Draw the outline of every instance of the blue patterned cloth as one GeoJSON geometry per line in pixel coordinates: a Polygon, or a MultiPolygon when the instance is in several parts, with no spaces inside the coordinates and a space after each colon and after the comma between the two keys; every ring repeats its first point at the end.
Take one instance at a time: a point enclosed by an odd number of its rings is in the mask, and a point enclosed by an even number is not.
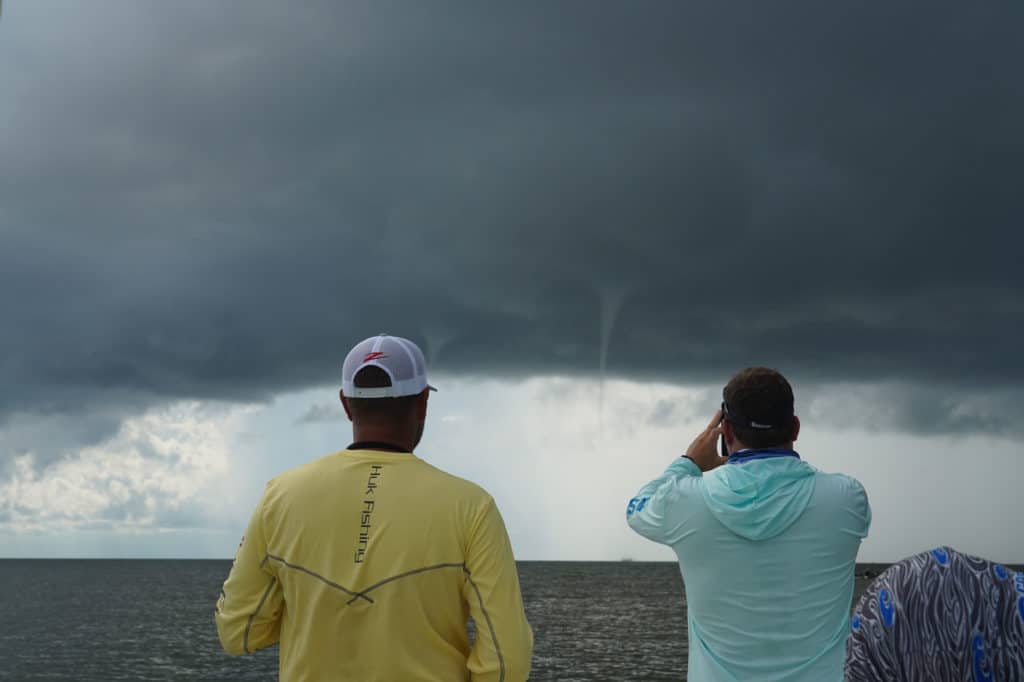
{"type": "Polygon", "coordinates": [[[845,674],[848,682],[1024,682],[1024,573],[1016,573],[998,564],[942,547],[906,559],[890,567],[877,578],[861,598],[851,620],[851,635],[848,640],[845,674]]]}

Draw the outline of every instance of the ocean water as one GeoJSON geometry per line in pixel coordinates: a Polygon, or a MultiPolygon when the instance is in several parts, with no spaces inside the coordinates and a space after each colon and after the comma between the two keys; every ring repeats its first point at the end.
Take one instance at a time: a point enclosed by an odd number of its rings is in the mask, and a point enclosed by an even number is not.
{"type": "MultiPolygon", "coordinates": [[[[0,680],[64,680],[78,682],[168,680],[220,681],[277,679],[277,647],[237,659],[222,653],[213,621],[214,604],[231,561],[143,560],[0,560],[0,680]]],[[[519,566],[525,606],[536,638],[531,680],[684,680],[686,664],[686,617],[682,583],[676,563],[521,562],[519,566]]],[[[856,599],[868,584],[867,578],[858,577],[856,599]]]]}

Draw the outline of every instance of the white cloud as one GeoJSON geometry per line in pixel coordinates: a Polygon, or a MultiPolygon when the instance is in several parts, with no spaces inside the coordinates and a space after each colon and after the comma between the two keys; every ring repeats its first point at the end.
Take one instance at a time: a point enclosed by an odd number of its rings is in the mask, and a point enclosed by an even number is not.
{"type": "Polygon", "coordinates": [[[211,526],[215,518],[214,500],[221,499],[230,458],[231,440],[251,407],[214,405],[195,402],[184,402],[127,419],[112,438],[39,468],[31,451],[16,457],[9,479],[0,483],[0,528],[17,533],[40,533],[106,529],[124,532],[170,528],[211,526]]]}
{"type": "Polygon", "coordinates": [[[512,384],[503,381],[445,379],[445,390],[430,397],[434,414],[458,414],[461,419],[430,421],[419,454],[433,464],[483,485],[495,498],[506,521],[518,557],[529,559],[617,560],[626,557],[641,559],[672,559],[672,552],[636,537],[624,524],[624,509],[628,500],[643,482],[659,473],[671,458],[682,453],[693,434],[689,433],[710,416],[703,413],[708,390],[666,384],[608,380],[602,388],[598,380],[561,377],[540,377],[512,384]],[[671,421],[666,414],[665,404],[674,405],[671,421]]]}

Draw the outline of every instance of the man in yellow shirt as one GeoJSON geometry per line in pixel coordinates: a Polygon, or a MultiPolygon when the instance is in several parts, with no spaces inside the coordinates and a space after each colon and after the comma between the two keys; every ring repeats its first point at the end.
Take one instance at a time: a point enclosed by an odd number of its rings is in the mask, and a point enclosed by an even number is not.
{"type": "Polygon", "coordinates": [[[524,612],[515,562],[506,529],[493,499],[479,486],[441,471],[412,454],[424,429],[429,392],[423,355],[414,343],[399,337],[382,335],[359,342],[345,358],[341,400],[352,423],[355,442],[347,448],[286,472],[270,481],[253,515],[215,609],[221,645],[234,656],[280,643],[280,679],[290,682],[342,680],[402,682],[467,680],[512,682],[528,678],[534,638],[524,612]],[[475,625],[475,641],[471,643],[466,624],[471,615],[475,625]]]}

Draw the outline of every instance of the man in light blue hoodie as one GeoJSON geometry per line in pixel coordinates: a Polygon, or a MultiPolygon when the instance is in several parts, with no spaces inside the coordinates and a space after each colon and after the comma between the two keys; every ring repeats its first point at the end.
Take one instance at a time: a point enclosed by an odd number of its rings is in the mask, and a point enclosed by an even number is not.
{"type": "Polygon", "coordinates": [[[684,456],[673,462],[663,474],[643,487],[626,507],[628,524],[642,536],[673,548],[678,558],[685,587],[689,637],[689,682],[842,682],[856,555],[870,525],[871,513],[866,494],[859,482],[847,475],[822,473],[801,459],[792,448],[800,429],[789,382],[775,370],[759,367],[744,369],[731,379],[723,391],[724,402],[706,429],[696,437],[684,456]],[[715,443],[721,436],[728,456],[718,455],[715,443]]]}

